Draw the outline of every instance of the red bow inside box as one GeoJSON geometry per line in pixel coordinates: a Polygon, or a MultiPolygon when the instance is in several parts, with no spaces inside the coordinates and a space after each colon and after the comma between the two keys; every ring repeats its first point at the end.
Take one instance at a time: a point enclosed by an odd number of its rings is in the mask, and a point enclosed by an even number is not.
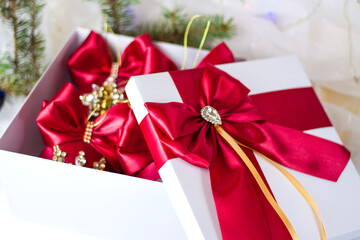
{"type": "MultiPolygon", "coordinates": [[[[205,233],[211,226],[206,227],[196,207],[201,203],[196,201],[197,195],[202,198],[207,189],[193,188],[190,183],[192,168],[186,164],[170,166],[172,159],[179,158],[194,166],[209,169],[211,190],[223,239],[297,239],[297,234],[288,219],[284,220],[269,199],[273,197],[271,190],[252,150],[257,152],[286,167],[327,180],[336,181],[349,161],[350,154],[343,146],[327,140],[304,133],[302,131],[317,128],[325,128],[331,126],[313,90],[309,87],[283,90],[248,96],[249,90],[236,79],[213,66],[209,65],[202,69],[180,71],[134,78],[126,90],[145,137],[164,182],[175,188],[182,187],[177,200],[172,199],[176,208],[182,205],[185,210],[188,206],[180,200],[181,193],[185,195],[204,238],[215,237],[205,233]],[[150,91],[141,90],[147,78],[153,80],[157,87],[164,85],[163,89],[156,91],[157,96],[151,96],[150,91]],[[240,157],[232,143],[239,144],[244,157],[240,157]],[[144,99],[146,110],[138,100],[131,97],[139,95],[144,99]],[[190,171],[187,176],[185,171],[188,167],[190,171]],[[244,158],[252,165],[252,170],[244,158]],[[176,182],[171,185],[167,180],[176,182]],[[259,182],[263,183],[265,191],[259,182]],[[270,196],[265,195],[268,190],[270,196]],[[161,169],[166,165],[166,170],[161,169]],[[255,176],[254,172],[260,176],[255,176]]],[[[185,219],[191,220],[191,216],[180,216],[189,237],[196,237],[196,227],[188,225],[185,219]]],[[[237,72],[235,64],[233,64],[232,73],[237,72]]],[[[176,190],[171,189],[169,195],[175,194],[176,190]]],[[[357,178],[355,184],[360,184],[357,178]]]]}
{"type": "MultiPolygon", "coordinates": [[[[70,83],[66,84],[50,102],[44,102],[43,107],[37,119],[38,125],[46,146],[41,155],[42,157],[59,161],[102,170],[114,171],[153,180],[160,178],[151,157],[151,156],[132,111],[126,102],[126,97],[123,89],[128,79],[132,76],[172,70],[177,70],[176,65],[159,50],[153,46],[148,35],[143,35],[136,38],[125,48],[119,61],[114,60],[110,52],[107,42],[97,33],[91,32],[87,38],[71,57],[67,63],[74,83],[79,91],[74,88],[70,83]]],[[[206,62],[217,63],[233,62],[234,58],[231,52],[224,44],[220,44],[209,53],[198,66],[203,66],[206,62]]]]}

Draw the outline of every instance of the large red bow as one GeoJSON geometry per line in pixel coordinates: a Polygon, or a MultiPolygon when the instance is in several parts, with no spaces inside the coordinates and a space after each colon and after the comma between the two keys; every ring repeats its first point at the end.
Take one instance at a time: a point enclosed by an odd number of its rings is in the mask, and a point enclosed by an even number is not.
{"type": "MultiPolygon", "coordinates": [[[[297,130],[267,122],[253,105],[248,96],[249,90],[237,80],[224,72],[208,64],[200,75],[194,72],[184,71],[180,77],[194,79],[192,88],[200,90],[191,96],[183,97],[184,103],[145,103],[149,113],[140,124],[145,135],[157,136],[159,141],[148,142],[150,148],[154,150],[153,154],[159,168],[168,160],[178,157],[198,167],[209,168],[213,194],[216,206],[223,239],[291,239],[288,230],[265,198],[255,180],[240,158],[218,133],[213,125],[202,118],[199,111],[206,106],[212,106],[217,110],[221,117],[223,129],[239,142],[290,168],[325,179],[336,181],[349,160],[349,153],[343,146],[302,132],[297,130]],[[201,78],[199,86],[195,85],[200,81],[196,77],[201,78]]],[[[265,183],[266,181],[252,151],[242,148],[262,176],[265,183]]]]}
{"type": "MultiPolygon", "coordinates": [[[[143,136],[132,111],[131,110],[127,119],[128,122],[121,127],[119,133],[118,152],[122,167],[126,174],[148,179],[155,180],[159,178],[156,167],[153,161],[143,136]]],[[[225,43],[221,43],[210,51],[197,66],[197,68],[205,67],[204,66],[209,63],[216,64],[221,64],[234,62],[235,60],[232,53],[225,43]]]]}

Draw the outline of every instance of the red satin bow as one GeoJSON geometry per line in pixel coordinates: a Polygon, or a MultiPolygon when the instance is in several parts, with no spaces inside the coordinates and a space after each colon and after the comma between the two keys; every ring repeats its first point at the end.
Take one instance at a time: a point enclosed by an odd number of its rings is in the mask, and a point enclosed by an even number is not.
{"type": "MultiPolygon", "coordinates": [[[[43,107],[37,118],[37,123],[42,135],[45,145],[51,149],[54,145],[59,145],[61,150],[68,153],[66,159],[70,162],[74,162],[74,158],[81,149],[85,152],[85,158],[89,160],[85,166],[92,167],[92,163],[100,160],[101,156],[104,156],[111,166],[114,171],[119,172],[123,172],[121,167],[117,159],[116,149],[118,129],[123,124],[126,119],[120,117],[128,115],[129,110],[127,104],[118,104],[111,108],[104,119],[98,118],[95,123],[101,119],[101,123],[93,127],[91,139],[89,144],[83,142],[84,133],[86,128],[87,120],[87,110],[82,104],[79,98],[79,94],[76,90],[70,83],[66,83],[62,89],[58,92],[50,102],[43,104],[43,107]]],[[[41,156],[52,159],[52,151],[46,148],[41,156]]]]}
{"type": "MultiPolygon", "coordinates": [[[[118,152],[121,165],[126,174],[152,180],[160,178],[157,169],[149,151],[146,143],[132,111],[128,118],[128,123],[122,126],[119,132],[118,152]]],[[[234,57],[232,53],[225,43],[221,43],[211,50],[198,65],[197,68],[205,67],[204,66],[209,63],[214,64],[220,64],[231,63],[235,61],[234,57]]]]}
{"type": "MultiPolygon", "coordinates": [[[[87,93],[92,91],[91,85],[94,84],[101,85],[110,76],[112,64],[114,60],[110,52],[108,45],[102,36],[92,31],[87,38],[77,50],[73,53],[68,62],[68,67],[73,81],[81,93],[87,93]]],[[[127,80],[132,76],[175,70],[177,69],[176,65],[158,49],[154,47],[148,34],[144,34],[134,39],[126,48],[122,54],[121,61],[121,65],[119,68],[117,83],[119,83],[127,80]]],[[[122,85],[117,87],[123,87],[126,83],[122,83],[122,85]]]]}
{"type": "MultiPolygon", "coordinates": [[[[173,158],[178,157],[198,167],[209,168],[212,188],[222,234],[224,240],[235,239],[292,239],[288,231],[262,193],[253,177],[235,152],[217,132],[212,124],[204,120],[199,113],[204,106],[213,106],[219,113],[222,120],[222,127],[234,138],[243,144],[286,166],[308,174],[330,180],[336,181],[349,160],[349,153],[343,146],[302,132],[297,130],[267,122],[253,105],[248,96],[249,90],[237,80],[224,72],[208,64],[200,75],[193,71],[184,71],[180,73],[182,78],[192,79],[194,83],[192,88],[200,90],[191,96],[182,97],[185,103],[145,103],[149,113],[140,124],[146,137],[156,136],[159,141],[147,141],[159,168],[168,160],[173,158]]],[[[254,155],[250,150],[243,148],[246,153],[266,182],[254,155]]],[[[177,84],[178,88],[186,85],[177,84]]]]}

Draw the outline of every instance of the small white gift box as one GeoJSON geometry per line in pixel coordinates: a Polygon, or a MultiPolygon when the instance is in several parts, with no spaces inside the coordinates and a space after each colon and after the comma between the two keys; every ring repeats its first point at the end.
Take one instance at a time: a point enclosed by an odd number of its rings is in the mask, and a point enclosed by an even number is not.
{"type": "MultiPolygon", "coordinates": [[[[78,29],[71,37],[36,85],[19,112],[12,122],[0,141],[0,238],[5,239],[33,238],[40,239],[65,239],[76,238],[91,239],[186,239],[185,234],[162,183],[150,181],[122,175],[77,167],[37,158],[44,146],[42,139],[35,120],[41,108],[42,100],[50,100],[63,85],[67,81],[71,81],[66,63],[71,55],[87,37],[90,31],[85,29],[78,29]],[[17,233],[12,232],[16,225],[17,233]]],[[[180,67],[184,50],[182,46],[165,43],[153,43],[180,67]]],[[[123,50],[134,38],[110,34],[104,34],[113,51],[118,46],[123,50]]],[[[188,48],[189,67],[196,55],[197,49],[188,48]]],[[[208,52],[201,51],[200,59],[208,52]]]]}
{"type": "MultiPolygon", "coordinates": [[[[159,170],[160,175],[182,224],[189,239],[221,239],[221,233],[212,194],[208,170],[194,166],[179,158],[175,158],[166,162],[159,170]]],[[[337,182],[333,182],[318,178],[286,168],[305,188],[311,195],[318,207],[329,239],[352,239],[360,236],[360,178],[352,162],[350,160],[337,182]]],[[[311,87],[310,82],[296,58],[292,57],[278,58],[220,65],[218,67],[238,79],[251,90],[250,94],[254,94],[295,88],[311,87]]],[[[278,203],[293,225],[300,239],[320,239],[318,226],[312,210],[308,204],[282,174],[260,156],[255,154],[278,203]]],[[[140,123],[148,113],[144,105],[147,102],[165,103],[170,102],[183,102],[169,73],[158,73],[149,75],[132,77],[126,87],[126,91],[138,122],[140,123]]],[[[306,131],[307,133],[340,143],[340,139],[333,127],[326,127],[306,131]]]]}

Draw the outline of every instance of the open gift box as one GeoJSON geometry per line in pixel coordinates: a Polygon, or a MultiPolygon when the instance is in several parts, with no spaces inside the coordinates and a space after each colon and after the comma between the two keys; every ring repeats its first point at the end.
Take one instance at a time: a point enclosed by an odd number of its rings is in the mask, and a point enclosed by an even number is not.
{"type": "MultiPolygon", "coordinates": [[[[198,155],[193,154],[185,155],[186,149],[194,149],[201,152],[200,145],[193,139],[205,139],[184,132],[189,132],[189,120],[181,120],[178,127],[176,123],[176,116],[180,116],[180,111],[174,116],[164,110],[175,111],[176,103],[182,103],[184,98],[190,103],[188,89],[198,89],[198,85],[191,86],[190,81],[185,81],[186,76],[195,75],[201,77],[200,70],[188,70],[168,73],[162,73],[132,77],[126,87],[126,92],[137,119],[140,124],[147,142],[158,166],[160,175],[182,224],[189,239],[221,239],[222,236],[213,194],[209,171],[206,167],[200,167],[190,164],[191,157],[197,157],[195,161],[200,161],[198,155]],[[148,108],[144,105],[149,102],[154,104],[149,106],[158,114],[149,116],[148,108]],[[187,161],[174,157],[179,155],[188,157],[187,161]],[[180,145],[189,142],[192,138],[192,147],[180,145]],[[172,106],[157,104],[175,102],[172,106]],[[156,110],[162,105],[164,112],[156,110]],[[189,134],[189,138],[184,139],[185,134],[189,134]],[[182,90],[180,95],[179,86],[182,90]]],[[[325,228],[328,239],[353,239],[360,236],[360,178],[351,160],[346,165],[339,178],[335,182],[312,176],[301,172],[286,168],[307,190],[317,205],[325,228]]],[[[220,65],[216,66],[240,81],[251,90],[250,95],[274,92],[291,89],[311,89],[311,84],[296,58],[292,57],[279,58],[220,65]]],[[[280,207],[288,218],[300,239],[319,239],[321,234],[314,213],[308,203],[283,175],[259,154],[255,154],[261,168],[280,207]]],[[[306,133],[339,143],[341,142],[334,128],[329,124],[325,127],[307,127],[306,133]]],[[[267,109],[276,108],[276,103],[267,102],[267,109]]],[[[227,98],[230,91],[222,86],[225,92],[222,98],[227,98]]],[[[311,125],[311,119],[318,116],[304,116],[311,125]]],[[[319,111],[323,111],[314,94],[314,104],[319,104],[319,111]]],[[[211,99],[207,91],[203,96],[211,99]]],[[[241,231],[241,223],[235,224],[241,231]]],[[[193,120],[196,124],[200,125],[199,120],[193,120]]],[[[207,141],[208,146],[214,143],[207,141]]],[[[290,143],[297,140],[289,139],[290,143]]],[[[211,76],[210,70],[206,76],[211,76]]],[[[210,85],[209,89],[216,91],[210,85]]],[[[208,86],[205,82],[202,87],[208,86]]],[[[300,100],[299,106],[303,105],[300,100]]],[[[197,112],[200,119],[200,112],[197,112]]]]}
{"type": "MultiPolygon", "coordinates": [[[[78,238],[82,236],[86,239],[91,237],[105,239],[187,239],[162,183],[140,179],[119,174],[83,168],[37,158],[44,147],[43,141],[36,123],[36,118],[42,106],[42,101],[51,99],[66,82],[72,82],[67,67],[68,59],[87,37],[90,31],[85,29],[78,29],[71,37],[29,95],[21,109],[0,140],[0,211],[7,208],[8,216],[7,220],[5,212],[0,213],[0,219],[9,225],[0,225],[0,237],[9,226],[10,217],[30,221],[36,224],[38,231],[37,238],[53,238],[51,231],[46,232],[42,225],[63,230],[64,236],[70,236],[78,238]]],[[[153,43],[179,66],[182,64],[183,46],[165,43],[153,43]]],[[[110,34],[103,35],[114,52],[118,45],[122,51],[134,38],[110,34]]],[[[189,48],[187,66],[190,67],[198,49],[189,48]]],[[[33,232],[26,232],[22,226],[24,236],[31,236],[33,232]]],[[[207,51],[201,51],[200,58],[204,57],[207,51]]]]}

